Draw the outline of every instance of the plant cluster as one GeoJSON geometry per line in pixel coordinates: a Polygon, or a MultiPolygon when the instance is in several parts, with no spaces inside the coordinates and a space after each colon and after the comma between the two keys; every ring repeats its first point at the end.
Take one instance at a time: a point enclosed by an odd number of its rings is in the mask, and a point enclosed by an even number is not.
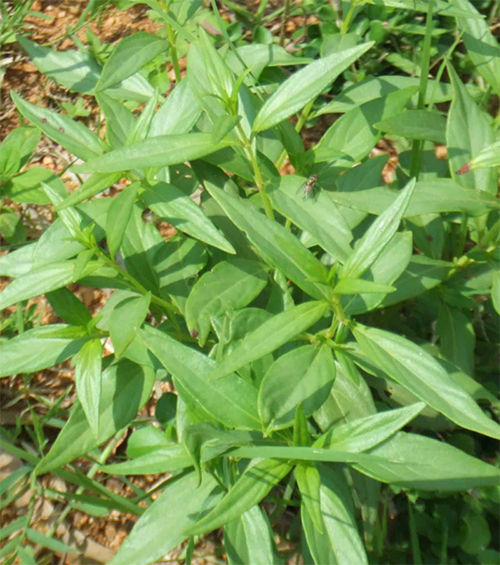
{"type": "MultiPolygon", "coordinates": [[[[31,374],[72,359],[77,399],[66,419],[55,401],[41,417],[32,411],[32,424],[1,428],[0,446],[27,463],[0,484],[3,506],[24,491],[58,500],[100,517],[113,508],[139,517],[111,564],[153,563],[188,539],[185,558],[190,563],[198,537],[223,527],[223,550],[230,564],[282,563],[276,544],[278,531],[308,563],[493,563],[498,561],[498,473],[494,440],[500,438],[495,376],[500,304],[498,169],[500,162],[499,118],[491,116],[500,91],[500,49],[483,15],[467,0],[377,0],[374,4],[312,1],[257,4],[255,11],[229,0],[220,3],[235,16],[230,23],[221,18],[215,0],[146,0],[151,17],[163,25],[161,33],[135,32],[110,48],[89,33],[89,45],[61,52],[19,35],[17,41],[40,71],[70,91],[95,97],[105,126],[99,134],[75,117],[33,104],[17,92],[10,93],[23,122],[0,145],[1,196],[22,204],[52,205],[57,217],[36,241],[27,242],[22,221],[7,207],[0,213],[0,231],[12,250],[0,258],[0,275],[13,279],[0,294],[0,309],[19,306],[0,345],[0,376],[31,374]],[[71,154],[71,170],[82,185],[70,194],[60,176],[28,163],[42,133],[71,154]],[[135,498],[121,497],[105,487],[99,477],[157,474],[167,474],[158,497],[135,488],[135,498]],[[63,323],[31,326],[32,312],[23,317],[24,302],[43,293],[63,323]],[[101,311],[91,313],[72,291],[75,284],[114,290],[101,311]],[[388,155],[369,156],[383,135],[398,155],[397,173],[390,187],[381,182],[388,155]],[[170,382],[171,389],[157,401],[154,419],[136,420],[156,381],[170,382]],[[301,131],[332,113],[336,119],[311,146],[305,147],[301,131]],[[49,472],[76,487],[71,493],[43,487],[36,478],[49,472]],[[108,463],[110,452],[128,430],[127,453],[108,463]],[[287,37],[286,22],[298,13],[306,24],[287,37]],[[86,475],[72,462],[83,456],[94,464],[86,475]],[[18,447],[28,428],[33,451],[18,447]],[[167,97],[167,61],[176,78],[167,97]],[[176,227],[174,236],[163,237],[162,221],[176,227]],[[436,157],[435,144],[446,147],[446,159],[436,157]],[[105,341],[112,345],[113,355],[102,356],[105,341]],[[391,513],[400,527],[391,531],[391,513]],[[269,22],[282,22],[272,33],[269,22]]],[[[32,527],[35,504],[3,530],[1,556],[8,562],[34,563],[36,544],[56,552],[75,551],[53,536],[32,527]]],[[[123,9],[137,2],[116,2],[123,9]]]]}

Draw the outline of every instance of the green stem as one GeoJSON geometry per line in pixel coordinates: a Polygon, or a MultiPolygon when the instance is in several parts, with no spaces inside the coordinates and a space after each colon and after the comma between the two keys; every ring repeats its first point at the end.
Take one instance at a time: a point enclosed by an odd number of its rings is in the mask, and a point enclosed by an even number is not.
{"type": "Polygon", "coordinates": [[[347,15],[343,21],[342,24],[340,32],[342,35],[347,33],[354,11],[356,7],[355,3],[353,2],[352,2],[348,11],[347,15]]]}
{"type": "Polygon", "coordinates": [[[175,46],[176,35],[174,31],[167,21],[165,24],[171,57],[175,75],[177,84],[181,81],[181,76],[176,45],[175,46]]]}
{"type": "Polygon", "coordinates": [[[237,129],[244,149],[252,165],[256,185],[261,195],[266,215],[270,218],[274,220],[274,214],[271,202],[267,193],[266,188],[255,153],[253,150],[251,141],[247,136],[241,124],[237,124],[237,129]]]}
{"type": "MultiPolygon", "coordinates": [[[[146,294],[150,291],[120,266],[98,247],[94,249],[97,256],[106,264],[111,267],[126,280],[141,294],[146,294]]],[[[177,331],[181,334],[181,330],[175,317],[177,312],[174,306],[165,300],[153,294],[151,296],[151,301],[165,310],[168,314],[177,331]]]]}
{"type": "MultiPolygon", "coordinates": [[[[422,110],[425,106],[429,69],[430,51],[432,37],[433,15],[433,8],[434,0],[429,0],[426,21],[426,26],[424,42],[421,61],[421,69],[420,84],[417,108],[422,110]]],[[[418,180],[420,168],[423,143],[419,140],[414,140],[411,153],[410,172],[410,177],[414,177],[418,180]]]]}

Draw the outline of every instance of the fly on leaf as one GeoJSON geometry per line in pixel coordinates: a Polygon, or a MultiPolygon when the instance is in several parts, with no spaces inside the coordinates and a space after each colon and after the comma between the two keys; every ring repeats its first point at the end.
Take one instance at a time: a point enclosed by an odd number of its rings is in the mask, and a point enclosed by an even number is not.
{"type": "Polygon", "coordinates": [[[311,174],[307,179],[301,187],[301,189],[303,192],[303,199],[307,199],[314,196],[316,192],[316,187],[318,176],[317,174],[311,174]]]}

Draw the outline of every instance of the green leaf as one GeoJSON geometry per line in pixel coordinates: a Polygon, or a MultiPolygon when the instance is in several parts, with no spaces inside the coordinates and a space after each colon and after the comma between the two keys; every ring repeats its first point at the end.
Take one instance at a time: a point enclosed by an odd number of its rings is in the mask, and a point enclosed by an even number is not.
{"type": "Polygon", "coordinates": [[[27,127],[17,127],[9,133],[2,142],[0,146],[0,177],[6,179],[17,173],[22,166],[30,156],[35,149],[40,139],[40,133],[37,128],[27,127]]]}
{"type": "Polygon", "coordinates": [[[90,313],[81,301],[70,291],[64,287],[46,294],[47,299],[57,315],[61,317],[64,321],[77,326],[85,326],[93,319],[90,313]]]}
{"type": "Polygon", "coordinates": [[[67,116],[48,109],[39,107],[26,101],[12,90],[11,96],[19,112],[28,120],[38,127],[50,138],[61,145],[71,153],[84,160],[93,159],[102,153],[102,149],[101,142],[97,136],[81,123],[73,120],[67,116]]]}
{"type": "Polygon", "coordinates": [[[500,166],[500,140],[499,140],[485,147],[474,157],[470,163],[469,170],[488,167],[495,167],[500,166]]]}
{"type": "Polygon", "coordinates": [[[337,78],[340,74],[369,49],[373,46],[374,42],[368,42],[330,55],[315,61],[294,74],[285,81],[279,87],[264,104],[259,111],[254,121],[253,131],[258,132],[270,128],[294,114],[315,98],[337,78]]]}
{"type": "Polygon", "coordinates": [[[324,302],[312,301],[291,308],[270,318],[253,331],[247,334],[239,344],[218,364],[210,375],[211,379],[218,379],[269,353],[291,340],[319,320],[328,309],[328,305],[324,302]]]}
{"type": "Polygon", "coordinates": [[[321,534],[315,527],[307,505],[301,504],[301,517],[307,544],[316,565],[369,564],[363,544],[357,529],[351,493],[343,475],[334,469],[320,466],[320,506],[325,534],[321,534]]]}
{"type": "Polygon", "coordinates": [[[226,142],[214,144],[212,135],[205,133],[189,133],[174,135],[164,135],[143,140],[129,146],[117,149],[95,159],[91,156],[87,157],[88,162],[78,166],[78,170],[85,172],[102,172],[106,173],[153,167],[179,164],[189,160],[196,159],[214,152],[226,146],[226,142]]]}
{"type": "Polygon", "coordinates": [[[215,420],[229,427],[260,430],[260,423],[257,412],[257,391],[252,384],[236,375],[230,375],[213,382],[209,381],[208,376],[216,366],[215,362],[201,353],[174,340],[165,333],[151,327],[147,326],[138,332],[146,345],[172,375],[179,395],[187,405],[197,410],[210,420],[215,420]]]}
{"type": "Polygon", "coordinates": [[[109,330],[116,357],[121,357],[127,348],[136,336],[139,329],[147,316],[151,299],[151,292],[146,294],[128,297],[118,303],[112,311],[109,326],[109,330]]]}
{"type": "Polygon", "coordinates": [[[73,206],[78,204],[115,184],[122,176],[120,173],[96,173],[91,176],[75,191],[69,195],[60,203],[56,207],[57,212],[67,207],[73,206]]]}
{"type": "Polygon", "coordinates": [[[321,534],[325,532],[320,504],[320,495],[321,479],[317,467],[313,464],[299,463],[296,468],[295,474],[301,497],[301,506],[305,507],[308,514],[315,529],[321,534]]]}
{"type": "Polygon", "coordinates": [[[395,280],[405,272],[412,256],[413,243],[411,232],[397,232],[372,265],[364,274],[363,284],[368,281],[364,280],[375,281],[380,285],[384,285],[391,290],[385,290],[383,294],[377,294],[372,292],[348,297],[342,300],[343,309],[345,314],[352,315],[372,310],[379,306],[387,296],[396,290],[396,286],[392,286],[395,280]]]}
{"type": "Polygon", "coordinates": [[[165,219],[179,230],[228,253],[235,253],[233,246],[215,226],[194,201],[175,185],[161,182],[149,188],[143,193],[142,198],[148,207],[161,218],[165,219]]]}
{"type": "Polygon", "coordinates": [[[95,88],[96,91],[101,91],[120,82],[133,74],[140,69],[148,62],[167,49],[167,42],[156,35],[139,31],[121,40],[115,47],[110,57],[106,62],[95,88]]]}
{"type": "Polygon", "coordinates": [[[59,83],[65,86],[70,90],[82,93],[89,93],[94,87],[98,79],[101,69],[95,60],[86,51],[80,50],[74,50],[58,51],[47,48],[37,44],[20,35],[16,39],[28,55],[40,72],[59,83]]]}
{"type": "Polygon", "coordinates": [[[110,565],[141,565],[157,561],[170,551],[180,545],[186,537],[184,531],[193,525],[199,516],[213,508],[221,498],[221,492],[215,479],[209,474],[204,475],[201,485],[197,485],[197,479],[195,473],[190,473],[177,478],[170,479],[160,497],[156,499],[136,523],[114,558],[110,561],[110,565]]]}
{"type": "Polygon", "coordinates": [[[207,255],[205,247],[195,240],[181,236],[177,236],[168,240],[165,245],[161,247],[155,255],[153,262],[154,269],[158,274],[160,288],[166,287],[179,281],[185,281],[199,272],[205,265],[207,261],[207,255]]]}
{"type": "Polygon", "coordinates": [[[212,318],[231,310],[242,308],[248,304],[260,293],[267,283],[267,273],[259,262],[240,259],[235,259],[230,261],[219,262],[211,271],[203,274],[193,287],[190,293],[186,304],[185,315],[188,327],[191,332],[197,331],[200,345],[204,345],[209,334],[212,318]]]}
{"type": "Polygon", "coordinates": [[[313,447],[319,447],[342,451],[355,452],[361,452],[370,449],[384,441],[397,432],[417,416],[425,407],[425,403],[419,402],[403,408],[390,410],[352,420],[335,426],[316,440],[313,447]]]}
{"type": "Polygon", "coordinates": [[[442,144],[446,144],[446,121],[439,111],[425,110],[407,110],[402,113],[392,116],[374,124],[374,127],[388,134],[407,138],[416,139],[427,140],[442,144]]]}
{"type": "MultiPolygon", "coordinates": [[[[498,208],[498,203],[488,194],[460,187],[457,183],[447,179],[442,180],[417,182],[415,191],[403,217],[410,217],[423,214],[459,211],[474,216],[481,215],[493,208],[498,208]]],[[[357,190],[350,192],[328,192],[328,197],[340,205],[350,207],[373,214],[381,214],[392,204],[399,193],[387,187],[379,187],[363,190],[357,190]]]]}
{"type": "Polygon", "coordinates": [[[201,114],[201,108],[193,92],[187,79],[183,79],[169,94],[166,100],[156,113],[152,120],[149,132],[149,137],[161,136],[168,134],[179,134],[188,133],[197,121],[201,114]]]}
{"type": "Polygon", "coordinates": [[[404,272],[394,283],[396,291],[386,296],[382,302],[382,306],[387,306],[401,302],[415,297],[440,284],[446,279],[453,268],[453,263],[429,258],[425,256],[413,256],[407,268],[404,272]]]}
{"type": "Polygon", "coordinates": [[[266,217],[247,202],[218,188],[210,182],[206,180],[205,185],[208,191],[222,208],[234,224],[241,230],[245,232],[248,238],[269,263],[277,268],[306,292],[315,298],[330,298],[331,290],[328,286],[328,277],[325,267],[287,230],[276,222],[266,217]]]}
{"type": "Polygon", "coordinates": [[[401,112],[416,91],[415,86],[391,93],[384,97],[372,100],[354,108],[338,119],[333,124],[324,134],[318,144],[310,149],[315,163],[336,161],[337,165],[351,168],[355,162],[360,160],[367,156],[381,137],[381,133],[375,129],[374,124],[379,121],[401,112]]]}
{"type": "MultiPolygon", "coordinates": [[[[26,299],[48,292],[52,291],[67,285],[73,282],[74,261],[60,261],[62,262],[52,263],[40,268],[33,270],[11,282],[0,294],[0,310],[26,299]]],[[[90,264],[87,271],[91,271],[96,265],[90,264]]]]}
{"type": "Polygon", "coordinates": [[[227,523],[224,527],[224,545],[229,565],[246,565],[251,563],[253,565],[278,565],[280,562],[276,556],[275,546],[273,538],[273,533],[266,515],[256,504],[249,510],[245,512],[236,520],[227,523]]]}
{"type": "Polygon", "coordinates": [[[312,198],[305,199],[302,187],[307,179],[293,175],[287,175],[280,178],[280,186],[268,192],[273,205],[281,214],[290,219],[298,226],[312,235],[323,249],[335,258],[341,261],[345,261],[352,251],[350,245],[352,234],[342,215],[335,204],[320,188],[312,198]]]}
{"type": "Polygon", "coordinates": [[[368,280],[352,278],[343,278],[334,286],[334,294],[350,294],[373,293],[377,294],[379,293],[386,294],[395,291],[395,287],[388,285],[368,280]]]}
{"type": "Polygon", "coordinates": [[[339,273],[340,280],[347,278],[357,278],[361,275],[370,267],[393,237],[397,230],[401,220],[415,189],[415,180],[413,179],[408,183],[395,200],[371,225],[360,240],[356,244],[353,252],[341,269],[339,273]]]}
{"type": "Polygon", "coordinates": [[[491,291],[491,299],[496,312],[500,315],[500,270],[494,270],[491,291]]]}
{"type": "Polygon", "coordinates": [[[420,347],[409,340],[387,331],[356,324],[352,331],[361,348],[374,364],[394,380],[414,394],[419,398],[460,426],[496,438],[500,438],[500,426],[486,416],[468,393],[461,388],[447,373],[437,361],[420,347]]]}
{"type": "Polygon", "coordinates": [[[463,15],[458,14],[457,21],[457,26],[463,33],[462,37],[469,56],[473,64],[473,68],[483,77],[488,85],[495,91],[497,95],[500,95],[500,48],[497,40],[494,35],[490,32],[488,23],[476,9],[468,0],[454,0],[453,4],[455,9],[462,11],[463,15]]]}
{"type": "Polygon", "coordinates": [[[457,171],[463,166],[468,163],[486,147],[492,144],[494,140],[491,124],[491,118],[471,98],[453,68],[449,64],[448,71],[453,87],[454,95],[448,115],[447,128],[447,144],[449,165],[452,178],[459,184],[476,191],[484,191],[496,196],[497,190],[496,171],[492,169],[479,169],[457,176],[457,171]]]}
{"type": "Polygon", "coordinates": [[[376,461],[365,460],[353,466],[360,472],[380,481],[399,487],[424,490],[461,491],[476,487],[498,485],[500,474],[497,468],[469,455],[446,443],[420,435],[399,432],[388,440],[372,449],[369,453],[377,457],[376,461]]]}
{"type": "Polygon", "coordinates": [[[475,337],[472,320],[459,310],[441,302],[439,309],[436,327],[436,331],[440,338],[440,349],[443,356],[460,368],[468,375],[474,375],[474,359],[475,337]]]}
{"type": "Polygon", "coordinates": [[[79,401],[73,406],[68,420],[52,445],[49,451],[36,467],[36,474],[42,474],[62,466],[71,461],[86,454],[109,438],[130,423],[148,399],[150,395],[154,379],[154,371],[147,367],[138,365],[126,360],[122,360],[109,366],[102,374],[102,382],[99,421],[99,432],[97,438],[92,432],[82,407],[79,401]]]}
{"type": "Polygon", "coordinates": [[[276,484],[290,472],[292,465],[287,462],[277,461],[273,459],[267,459],[253,461],[240,476],[221,501],[207,515],[185,530],[186,535],[202,534],[213,530],[239,517],[263,499],[276,484]]]}
{"type": "Polygon", "coordinates": [[[21,334],[9,340],[0,343],[0,376],[8,376],[18,373],[32,373],[55,365],[68,359],[77,353],[89,338],[84,328],[70,326],[63,324],[55,324],[36,327],[21,334]]]}
{"type": "Polygon", "coordinates": [[[78,401],[73,407],[69,418],[48,452],[36,467],[36,474],[42,474],[62,466],[71,461],[86,454],[107,440],[131,422],[150,396],[154,380],[154,371],[147,367],[138,365],[127,360],[122,360],[109,366],[102,374],[101,400],[99,410],[99,432],[97,438],[92,432],[81,405],[78,401]]]}
{"type": "Polygon", "coordinates": [[[106,238],[110,256],[114,257],[119,249],[132,214],[132,211],[134,206],[138,188],[138,184],[133,184],[124,189],[118,196],[114,197],[109,208],[106,223],[106,238]]]}
{"type": "Polygon", "coordinates": [[[306,416],[309,416],[323,404],[329,394],[335,378],[335,366],[330,349],[326,344],[318,348],[311,345],[307,345],[295,349],[281,356],[274,362],[266,373],[261,383],[258,400],[259,414],[267,433],[273,430],[285,428],[293,423],[297,406],[301,405],[306,416]]]}
{"type": "Polygon", "coordinates": [[[136,121],[132,112],[119,102],[103,92],[96,94],[96,99],[103,114],[106,120],[106,137],[113,148],[117,148],[126,145],[127,137],[134,127],[136,121]]]}

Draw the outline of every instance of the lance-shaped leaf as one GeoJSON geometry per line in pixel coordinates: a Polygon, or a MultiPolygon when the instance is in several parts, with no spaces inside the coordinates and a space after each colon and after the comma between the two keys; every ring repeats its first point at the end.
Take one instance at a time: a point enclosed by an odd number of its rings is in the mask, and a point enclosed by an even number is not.
{"type": "Polygon", "coordinates": [[[450,445],[424,436],[402,432],[398,433],[369,451],[362,463],[357,463],[353,466],[360,472],[380,481],[404,488],[427,490],[456,491],[464,491],[470,488],[497,485],[500,478],[500,473],[497,468],[469,455],[450,445]],[[370,461],[370,455],[376,456],[376,460],[370,461]]]}
{"type": "Polygon", "coordinates": [[[296,466],[295,475],[301,496],[301,506],[305,507],[308,514],[315,528],[319,533],[323,534],[325,530],[320,505],[320,493],[321,479],[317,467],[313,464],[307,464],[302,462],[296,466]]]}
{"type": "Polygon", "coordinates": [[[362,350],[378,368],[422,400],[460,426],[496,438],[500,438],[500,426],[486,416],[468,393],[464,390],[448,375],[446,371],[433,357],[420,347],[407,339],[387,331],[356,324],[352,330],[362,350]]]}
{"type": "Polygon", "coordinates": [[[320,489],[320,507],[324,533],[320,532],[314,525],[309,507],[305,504],[301,504],[301,517],[308,548],[316,565],[337,565],[352,564],[367,565],[368,561],[365,550],[357,529],[351,492],[342,474],[334,469],[319,466],[319,470],[321,482],[320,489]]]}
{"type": "Polygon", "coordinates": [[[214,370],[216,363],[201,353],[174,340],[165,333],[151,327],[147,326],[138,332],[145,344],[173,376],[177,391],[186,404],[195,409],[211,420],[215,420],[229,427],[235,427],[260,430],[260,423],[257,412],[257,390],[247,381],[235,375],[231,375],[211,383],[207,376],[214,370]]]}
{"type": "Polygon", "coordinates": [[[106,221],[106,238],[110,256],[114,257],[121,245],[128,224],[131,217],[137,193],[138,185],[134,184],[125,188],[119,195],[112,199],[109,209],[106,221]]]}
{"type": "MultiPolygon", "coordinates": [[[[459,211],[474,216],[481,215],[492,209],[499,209],[499,204],[487,193],[474,191],[462,187],[449,179],[417,182],[416,189],[403,217],[409,217],[423,214],[459,211]]],[[[328,197],[338,204],[373,214],[381,214],[392,204],[399,193],[387,187],[378,187],[363,190],[328,192],[328,197]]]]}
{"type": "Polygon", "coordinates": [[[157,561],[174,548],[180,545],[186,537],[184,531],[195,523],[197,518],[213,508],[221,498],[222,493],[215,479],[209,474],[204,475],[202,482],[198,485],[195,473],[190,473],[169,481],[160,497],[154,501],[136,523],[114,558],[110,561],[110,565],[141,565],[157,561]]]}
{"type": "Polygon", "coordinates": [[[139,31],[123,39],[117,44],[108,60],[106,62],[95,88],[96,91],[103,90],[120,82],[124,79],[132,75],[148,62],[167,49],[167,42],[156,35],[139,31]]]}
{"type": "Polygon", "coordinates": [[[48,109],[39,107],[26,101],[12,90],[11,96],[19,111],[24,117],[38,127],[50,138],[81,159],[86,160],[94,158],[102,153],[102,147],[101,142],[96,135],[81,123],[73,120],[67,116],[48,109]]]}
{"type": "Polygon", "coordinates": [[[313,447],[325,447],[341,451],[358,452],[370,449],[386,440],[415,418],[425,407],[424,403],[420,402],[406,407],[382,412],[357,419],[335,426],[316,440],[313,447]]]}
{"type": "Polygon", "coordinates": [[[273,537],[273,533],[266,515],[257,504],[249,510],[243,513],[238,519],[228,523],[224,527],[224,545],[228,560],[229,565],[237,565],[253,563],[251,565],[279,565],[280,561],[277,557],[273,537]]]}
{"type": "MultiPolygon", "coordinates": [[[[75,261],[63,261],[55,263],[49,264],[43,267],[31,271],[12,281],[0,294],[0,310],[4,309],[13,304],[41,294],[55,290],[74,282],[74,275],[75,261]]],[[[87,274],[96,268],[98,262],[92,261],[87,266],[85,270],[87,274]]]]}
{"type": "Polygon", "coordinates": [[[294,74],[284,82],[279,87],[264,104],[256,116],[253,126],[253,131],[258,132],[269,128],[279,123],[304,107],[307,103],[315,98],[328,86],[347,68],[372,46],[374,42],[368,42],[330,55],[313,62],[294,74]]]}
{"type": "Polygon", "coordinates": [[[496,170],[490,168],[474,170],[461,175],[456,175],[458,171],[480,153],[482,149],[492,144],[494,139],[490,116],[476,104],[451,66],[447,66],[453,88],[454,94],[448,115],[447,124],[447,144],[449,163],[451,175],[458,184],[476,191],[485,191],[495,196],[497,192],[496,170]]]}
{"type": "Polygon", "coordinates": [[[232,310],[242,308],[248,304],[260,293],[267,283],[267,272],[259,262],[240,259],[233,260],[220,262],[210,271],[203,274],[193,287],[186,303],[185,315],[187,324],[190,331],[197,331],[200,345],[203,346],[210,330],[211,318],[232,310]]]}
{"type": "Polygon", "coordinates": [[[235,253],[233,246],[215,226],[194,201],[175,185],[161,182],[149,187],[142,195],[143,200],[150,209],[161,218],[165,219],[179,230],[222,250],[228,253],[235,253]]]}
{"type": "Polygon", "coordinates": [[[271,352],[292,339],[307,329],[322,317],[329,305],[324,302],[313,301],[292,307],[281,313],[274,316],[260,325],[257,329],[247,334],[237,346],[214,369],[210,375],[211,379],[218,379],[227,375],[249,363],[271,352]]]}
{"type": "Polygon", "coordinates": [[[345,261],[352,251],[350,245],[352,234],[337,206],[321,189],[312,197],[305,199],[302,187],[306,179],[291,174],[281,178],[279,188],[272,189],[269,194],[275,208],[286,217],[291,219],[295,224],[312,235],[321,247],[335,258],[341,261],[345,261]]]}
{"type": "Polygon", "coordinates": [[[146,139],[126,147],[117,149],[95,159],[88,157],[88,162],[77,167],[79,171],[86,172],[116,172],[134,169],[142,169],[150,167],[160,167],[182,163],[188,160],[196,159],[217,151],[226,146],[227,142],[214,143],[212,134],[204,133],[190,133],[175,135],[164,135],[146,139]]]}
{"type": "Polygon", "coordinates": [[[99,422],[101,391],[102,375],[102,345],[99,339],[92,339],[85,344],[75,357],[74,361],[75,367],[75,381],[78,397],[90,427],[95,437],[97,437],[99,432],[99,422]]]}
{"type": "Polygon", "coordinates": [[[155,373],[152,369],[126,360],[122,360],[108,367],[102,374],[102,383],[99,422],[99,432],[97,438],[92,432],[82,407],[79,402],[74,405],[69,418],[51,448],[36,468],[37,474],[42,474],[59,467],[87,453],[105,441],[132,421],[150,396],[155,373]]]}
{"type": "Polygon", "coordinates": [[[442,144],[446,144],[446,120],[439,111],[419,110],[407,110],[399,114],[387,118],[375,124],[374,127],[379,130],[393,135],[415,139],[427,140],[442,144]]]}
{"type": "Polygon", "coordinates": [[[357,278],[372,265],[396,232],[411,197],[415,189],[415,179],[412,179],[401,192],[391,206],[377,218],[363,236],[357,243],[353,252],[341,269],[339,275],[341,280],[345,278],[357,278]]]}
{"type": "Polygon", "coordinates": [[[209,532],[237,518],[261,501],[277,483],[289,473],[292,468],[292,464],[272,459],[265,459],[254,462],[249,465],[217,506],[204,517],[192,526],[185,530],[185,535],[194,535],[209,532]]]}
{"type": "Polygon", "coordinates": [[[269,263],[277,268],[306,292],[315,298],[330,298],[332,289],[328,286],[328,277],[326,269],[291,233],[278,223],[268,218],[244,200],[220,189],[210,182],[206,180],[205,185],[212,196],[224,210],[233,223],[240,229],[245,232],[248,238],[269,263]]]}
{"type": "Polygon", "coordinates": [[[120,357],[135,338],[138,330],[144,321],[147,315],[151,298],[151,292],[144,295],[137,295],[128,297],[118,303],[112,311],[110,319],[109,328],[110,336],[112,340],[116,356],[120,357]]]}
{"type": "Polygon", "coordinates": [[[0,377],[7,376],[19,373],[32,373],[60,363],[76,354],[89,338],[85,329],[81,327],[70,326],[63,324],[55,324],[36,327],[21,334],[9,340],[0,343],[0,377]]]}
{"type": "Polygon", "coordinates": [[[486,20],[468,0],[454,0],[453,7],[459,10],[457,20],[458,27],[463,33],[463,38],[467,51],[476,71],[485,79],[487,84],[495,91],[497,95],[500,95],[500,47],[496,38],[490,31],[487,18],[486,20]]]}
{"type": "Polygon", "coordinates": [[[467,375],[474,375],[474,350],[476,338],[473,326],[471,319],[458,309],[442,303],[439,308],[436,326],[436,331],[440,339],[440,348],[442,355],[462,369],[467,375]]]}
{"type": "Polygon", "coordinates": [[[310,415],[321,406],[328,396],[335,378],[335,366],[330,348],[326,345],[316,348],[310,345],[306,345],[295,349],[279,357],[271,366],[265,375],[260,385],[258,405],[260,416],[267,432],[289,426],[293,423],[297,406],[301,405],[306,416],[310,415]]]}
{"type": "Polygon", "coordinates": [[[122,176],[120,173],[95,173],[82,184],[77,190],[72,193],[54,208],[58,211],[67,207],[76,205],[108,188],[117,182],[122,176]]]}

